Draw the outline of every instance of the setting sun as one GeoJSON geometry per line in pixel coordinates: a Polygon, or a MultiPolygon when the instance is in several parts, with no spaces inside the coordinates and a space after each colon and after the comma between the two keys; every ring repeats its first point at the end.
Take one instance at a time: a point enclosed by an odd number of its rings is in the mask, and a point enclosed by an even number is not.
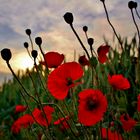
{"type": "Polygon", "coordinates": [[[13,64],[12,65],[16,68],[14,69],[26,70],[27,68],[31,69],[33,67],[34,63],[32,59],[28,56],[29,55],[25,53],[21,53],[17,55],[16,55],[13,61],[13,64]]]}

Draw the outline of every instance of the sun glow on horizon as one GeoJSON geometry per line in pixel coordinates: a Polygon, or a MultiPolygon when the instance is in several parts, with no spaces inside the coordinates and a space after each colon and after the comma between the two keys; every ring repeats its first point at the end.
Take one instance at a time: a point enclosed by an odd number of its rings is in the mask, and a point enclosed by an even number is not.
{"type": "Polygon", "coordinates": [[[33,68],[34,63],[32,59],[25,53],[18,53],[20,54],[16,55],[12,63],[12,64],[14,68],[14,69],[19,70],[26,70],[28,68],[29,69],[33,68]]]}

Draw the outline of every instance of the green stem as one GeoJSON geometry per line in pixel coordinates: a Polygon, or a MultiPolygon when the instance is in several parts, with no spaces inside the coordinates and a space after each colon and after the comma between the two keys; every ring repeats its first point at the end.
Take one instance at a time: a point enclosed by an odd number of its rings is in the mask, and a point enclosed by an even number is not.
{"type": "Polygon", "coordinates": [[[18,82],[28,97],[29,96],[31,98],[38,104],[38,101],[31,95],[30,95],[22,84],[21,82],[16,75],[12,69],[9,63],[10,62],[6,62],[8,67],[12,73],[15,78],[18,82]]]}
{"type": "Polygon", "coordinates": [[[109,23],[115,35],[119,42],[121,46],[122,52],[124,50],[122,44],[122,42],[118,36],[114,27],[110,21],[109,17],[105,3],[104,1],[103,4],[105,11],[108,23],[109,23]]]}
{"type": "MultiPolygon", "coordinates": [[[[57,104],[53,103],[43,103],[41,104],[51,105],[55,106],[60,112],[65,119],[65,115],[61,109],[57,104]]],[[[78,137],[72,129],[70,126],[70,129],[72,133],[75,138],[80,139],[78,137]]],[[[70,125],[68,121],[66,119],[66,122],[70,125]]]]}
{"type": "Polygon", "coordinates": [[[83,49],[87,55],[87,56],[90,61],[90,57],[88,52],[81,40],[79,36],[75,30],[72,24],[70,24],[70,26],[72,30],[77,38],[83,49]]]}

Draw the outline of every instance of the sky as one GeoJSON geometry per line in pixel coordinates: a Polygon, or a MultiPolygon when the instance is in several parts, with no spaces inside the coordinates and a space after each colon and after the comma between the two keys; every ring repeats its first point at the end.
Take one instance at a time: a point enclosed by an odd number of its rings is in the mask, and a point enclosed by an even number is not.
{"type": "MultiPolygon", "coordinates": [[[[85,25],[89,27],[88,36],[94,38],[94,45],[95,49],[104,43],[103,36],[105,36],[111,43],[113,34],[112,30],[107,21],[106,18],[102,2],[99,0],[65,0],[4,0],[0,0],[0,51],[4,48],[9,48],[12,53],[12,58],[9,62],[16,73],[18,69],[24,70],[27,66],[32,67],[33,63],[23,46],[23,42],[29,42],[29,39],[25,32],[28,28],[32,30],[32,34],[31,35],[34,42],[34,38],[39,36],[42,37],[43,43],[42,47],[43,47],[44,52],[55,51],[65,54],[67,61],[73,61],[73,55],[75,50],[77,57],[83,54],[83,51],[79,43],[73,33],[68,24],[65,23],[63,16],[67,11],[73,13],[74,19],[73,25],[80,36],[86,47],[88,47],[84,33],[81,28],[85,25]]],[[[128,7],[128,0],[106,0],[106,4],[110,19],[116,30],[122,37],[133,37],[136,32],[135,27],[133,23],[130,11],[128,7]]],[[[0,85],[3,81],[12,77],[10,72],[5,63],[0,56],[0,85]]],[[[138,4],[138,11],[140,14],[140,0],[135,0],[138,4]]],[[[34,48],[38,50],[36,44],[34,43],[34,48]]],[[[138,19],[137,22],[140,23],[138,19]]]]}

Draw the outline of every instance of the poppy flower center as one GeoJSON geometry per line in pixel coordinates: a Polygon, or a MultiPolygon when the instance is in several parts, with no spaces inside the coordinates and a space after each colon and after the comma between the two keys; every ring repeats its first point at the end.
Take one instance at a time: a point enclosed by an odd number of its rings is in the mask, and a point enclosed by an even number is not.
{"type": "Polygon", "coordinates": [[[94,99],[90,98],[88,99],[86,104],[89,111],[91,111],[96,108],[97,108],[98,104],[97,99],[94,99]]]}
{"type": "Polygon", "coordinates": [[[73,82],[71,78],[67,78],[66,80],[67,82],[67,86],[69,86],[73,84],[73,82]]]}
{"type": "Polygon", "coordinates": [[[125,113],[124,118],[125,119],[123,120],[128,121],[128,117],[125,113]]]}

